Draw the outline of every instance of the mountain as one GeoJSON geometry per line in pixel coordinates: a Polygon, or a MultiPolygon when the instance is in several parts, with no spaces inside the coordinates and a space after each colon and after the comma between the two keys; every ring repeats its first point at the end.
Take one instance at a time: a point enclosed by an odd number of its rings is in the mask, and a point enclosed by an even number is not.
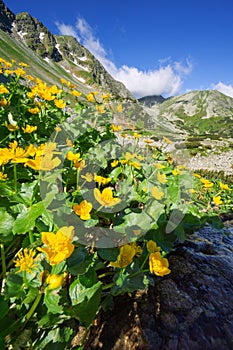
{"type": "Polygon", "coordinates": [[[30,68],[30,74],[39,77],[48,83],[60,85],[60,76],[75,84],[80,91],[86,93],[94,90],[98,90],[104,93],[109,92],[116,98],[127,100],[135,101],[132,95],[121,82],[114,80],[97,59],[72,36],[64,36],[54,35],[37,19],[26,12],[14,14],[6,6],[2,0],[0,0],[0,56],[9,60],[14,59],[17,61],[22,61],[28,64],[30,68]]]}
{"type": "Polygon", "coordinates": [[[197,135],[225,137],[233,137],[233,98],[227,96],[216,90],[207,90],[203,91],[194,91],[178,96],[165,99],[157,96],[150,96],[142,98],[139,101],[143,104],[145,111],[149,114],[151,118],[150,120],[152,125],[163,126],[167,128],[172,133],[183,135],[197,135]]]}

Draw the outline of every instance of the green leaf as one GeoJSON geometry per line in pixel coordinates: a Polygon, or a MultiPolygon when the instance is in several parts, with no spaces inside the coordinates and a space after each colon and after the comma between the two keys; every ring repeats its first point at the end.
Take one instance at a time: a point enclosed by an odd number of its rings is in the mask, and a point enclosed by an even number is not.
{"type": "Polygon", "coordinates": [[[98,254],[100,257],[101,258],[106,261],[116,261],[119,254],[119,248],[99,248],[98,250],[98,254]]]}
{"type": "Polygon", "coordinates": [[[22,277],[12,272],[8,274],[5,288],[4,293],[4,295],[8,298],[14,297],[19,298],[24,297],[25,295],[25,291],[22,277]]]}
{"type": "Polygon", "coordinates": [[[86,288],[90,288],[92,286],[97,283],[97,275],[95,270],[91,268],[84,274],[79,276],[79,280],[82,285],[86,288]]]}
{"type": "Polygon", "coordinates": [[[0,311],[1,309],[0,315],[0,319],[2,319],[7,315],[9,308],[8,303],[7,299],[6,301],[2,295],[0,295],[0,311]]]}
{"type": "Polygon", "coordinates": [[[137,290],[141,290],[147,288],[149,283],[147,276],[143,273],[141,273],[133,277],[130,276],[135,272],[130,268],[123,273],[121,272],[118,273],[114,276],[115,284],[111,291],[112,296],[113,295],[119,295],[136,291],[137,290]]]}
{"type": "Polygon", "coordinates": [[[14,218],[3,208],[0,208],[0,241],[3,239],[3,241],[7,240],[8,239],[10,240],[12,237],[12,230],[14,222],[14,218]],[[3,238],[2,238],[1,236],[3,236],[3,238]]]}
{"type": "Polygon", "coordinates": [[[73,310],[74,314],[80,321],[82,323],[87,327],[92,324],[93,321],[96,316],[97,311],[98,311],[101,299],[102,284],[100,281],[94,285],[90,288],[80,290],[78,286],[79,285],[75,285],[78,287],[73,287],[73,289],[70,296],[73,297],[74,293],[74,289],[76,289],[75,296],[75,297],[78,302],[78,304],[73,307],[73,310]],[[81,300],[81,302],[78,301],[81,300]]]}
{"type": "Polygon", "coordinates": [[[48,309],[48,312],[50,312],[53,314],[55,314],[62,313],[63,309],[61,305],[59,305],[60,295],[59,295],[57,290],[52,290],[46,289],[45,291],[44,298],[44,302],[48,309]]]}
{"type": "Polygon", "coordinates": [[[13,226],[13,233],[16,234],[23,234],[27,232],[35,227],[35,222],[38,217],[42,215],[42,214],[45,210],[44,204],[42,201],[38,203],[33,205],[24,212],[19,214],[16,219],[13,226]]]}
{"type": "Polygon", "coordinates": [[[78,248],[80,249],[76,249],[73,253],[67,260],[67,268],[69,273],[76,275],[84,274],[89,268],[93,261],[93,255],[90,255],[85,248],[78,248]]]}

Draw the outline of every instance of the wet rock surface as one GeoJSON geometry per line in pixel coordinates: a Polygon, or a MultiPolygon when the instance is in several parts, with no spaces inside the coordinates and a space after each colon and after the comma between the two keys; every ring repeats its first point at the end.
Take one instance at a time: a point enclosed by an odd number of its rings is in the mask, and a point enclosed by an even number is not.
{"type": "Polygon", "coordinates": [[[170,350],[218,350],[233,349],[233,295],[232,291],[233,283],[233,222],[229,222],[223,230],[214,229],[208,226],[187,238],[184,244],[179,244],[173,252],[168,256],[172,273],[164,277],[155,278],[155,286],[146,291],[137,292],[134,297],[124,296],[115,299],[115,307],[113,311],[101,314],[97,326],[93,327],[87,345],[86,349],[92,349],[137,350],[141,349],[170,350]]]}

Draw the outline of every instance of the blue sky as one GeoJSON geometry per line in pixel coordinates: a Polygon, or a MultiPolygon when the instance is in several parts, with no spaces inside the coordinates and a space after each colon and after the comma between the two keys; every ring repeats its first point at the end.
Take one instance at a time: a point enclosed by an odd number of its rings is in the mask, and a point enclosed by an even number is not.
{"type": "Polygon", "coordinates": [[[122,1],[96,0],[81,1],[73,0],[66,1],[60,0],[21,1],[15,0],[5,0],[6,5],[15,13],[26,11],[41,21],[53,34],[72,34],[97,57],[114,78],[121,80],[136,97],[146,95],[161,94],[165,96],[177,95],[193,90],[216,89],[233,97],[233,0],[227,0],[176,0],[165,0],[161,1],[153,0],[126,0],[122,1]]]}

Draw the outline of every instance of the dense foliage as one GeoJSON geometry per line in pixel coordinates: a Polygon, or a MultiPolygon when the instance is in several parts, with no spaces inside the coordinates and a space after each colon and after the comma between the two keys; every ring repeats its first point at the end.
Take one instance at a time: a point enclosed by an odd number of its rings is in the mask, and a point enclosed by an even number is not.
{"type": "Polygon", "coordinates": [[[191,174],[184,166],[176,164],[170,155],[165,153],[166,145],[172,141],[164,137],[161,141],[161,148],[156,147],[153,141],[132,130],[128,133],[112,121],[125,113],[121,105],[116,105],[109,94],[103,95],[93,91],[85,97],[68,81],[61,79],[62,88],[51,86],[27,74],[25,64],[6,61],[0,58],[0,71],[9,81],[5,84],[0,84],[0,218],[1,272],[2,287],[0,298],[0,348],[53,349],[56,342],[60,349],[72,348],[72,340],[79,325],[84,325],[88,331],[100,309],[106,311],[114,306],[114,299],[118,295],[144,289],[153,284],[153,277],[161,278],[171,272],[169,268],[169,253],[177,241],[184,242],[186,233],[192,233],[207,222],[220,226],[219,214],[230,211],[233,203],[232,189],[230,185],[217,180],[205,179],[198,174],[191,174]]]}

